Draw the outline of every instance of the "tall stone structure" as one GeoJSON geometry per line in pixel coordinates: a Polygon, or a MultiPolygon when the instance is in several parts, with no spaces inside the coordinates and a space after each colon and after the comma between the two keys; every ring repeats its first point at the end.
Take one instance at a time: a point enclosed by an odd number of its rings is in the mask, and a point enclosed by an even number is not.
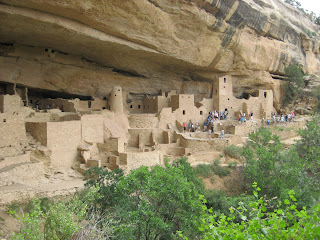
{"type": "Polygon", "coordinates": [[[120,86],[117,86],[113,87],[112,91],[111,91],[108,103],[109,103],[109,110],[110,110],[118,114],[124,113],[123,112],[123,101],[122,90],[120,86]]]}
{"type": "Polygon", "coordinates": [[[230,100],[230,96],[233,96],[233,94],[232,79],[230,75],[225,75],[227,76],[217,76],[213,82],[213,93],[212,91],[213,104],[214,110],[223,111],[224,111],[227,106],[233,104],[229,104],[230,100]]]}
{"type": "Polygon", "coordinates": [[[271,114],[274,110],[273,105],[273,90],[258,90],[255,96],[248,95],[248,98],[243,98],[241,99],[234,97],[233,92],[232,76],[228,75],[224,76],[218,76],[214,79],[213,84],[212,98],[213,102],[213,106],[214,110],[223,111],[227,109],[229,113],[229,116],[237,118],[236,116],[239,112],[248,114],[253,113],[254,117],[261,118],[271,118],[271,114]]]}

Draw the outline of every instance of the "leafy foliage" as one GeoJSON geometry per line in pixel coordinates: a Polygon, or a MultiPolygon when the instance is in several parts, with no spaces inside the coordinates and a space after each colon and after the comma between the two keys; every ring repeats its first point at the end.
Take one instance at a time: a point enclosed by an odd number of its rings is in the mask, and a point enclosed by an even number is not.
{"type": "MultiPolygon", "coordinates": [[[[317,175],[310,176],[308,167],[306,169],[306,161],[300,157],[295,147],[285,150],[283,148],[278,136],[271,133],[271,131],[265,128],[262,128],[254,134],[250,134],[250,139],[243,151],[243,155],[246,160],[244,171],[246,179],[246,186],[249,187],[254,182],[258,182],[258,185],[261,186],[261,193],[266,195],[271,198],[274,197],[278,197],[283,200],[290,189],[294,190],[299,200],[296,205],[301,209],[304,206],[312,206],[317,199],[319,199],[319,181],[317,175]]],[[[314,148],[318,148],[317,142],[314,148]]],[[[306,131],[311,131],[311,129],[306,131]]]]}
{"type": "Polygon", "coordinates": [[[300,157],[304,159],[306,168],[311,172],[314,174],[319,174],[320,168],[320,115],[315,115],[307,124],[307,128],[303,129],[299,131],[299,135],[301,136],[301,140],[298,142],[297,146],[297,150],[300,156],[300,157]]]}
{"type": "Polygon", "coordinates": [[[213,163],[209,164],[200,164],[194,167],[194,171],[196,176],[201,177],[207,178],[212,177],[215,175],[222,177],[228,176],[230,173],[230,168],[228,168],[220,166],[220,162],[219,160],[215,160],[213,163]]]}
{"type": "Polygon", "coordinates": [[[204,187],[202,182],[196,176],[190,165],[184,157],[170,164],[167,162],[164,167],[156,166],[152,168],[144,167],[131,171],[126,177],[121,172],[109,171],[105,169],[92,169],[91,177],[87,179],[87,186],[100,186],[99,196],[93,202],[95,208],[101,212],[105,211],[109,214],[113,214],[116,221],[115,232],[117,239],[173,239],[177,230],[183,230],[190,236],[195,236],[199,235],[199,231],[195,231],[197,225],[200,217],[202,207],[202,203],[199,199],[199,191],[204,193],[204,187]],[[105,200],[108,204],[103,204],[105,200]]]}
{"type": "Polygon", "coordinates": [[[225,155],[226,155],[233,158],[240,159],[241,157],[242,152],[242,148],[234,145],[230,145],[226,147],[225,147],[224,151],[225,155]]]}
{"type": "Polygon", "coordinates": [[[208,209],[212,208],[217,216],[220,216],[220,214],[223,214],[227,216],[230,214],[229,209],[231,207],[245,206],[248,210],[250,207],[249,203],[255,198],[251,195],[247,195],[243,194],[239,196],[235,196],[231,197],[226,196],[225,192],[221,190],[207,190],[205,193],[204,197],[206,200],[205,206],[206,205],[208,209]]]}
{"type": "Polygon", "coordinates": [[[95,167],[90,169],[85,172],[85,178],[86,182],[85,186],[89,187],[94,187],[98,189],[98,193],[94,199],[93,205],[96,209],[100,209],[102,213],[107,208],[116,204],[117,198],[115,190],[117,185],[120,180],[124,175],[123,170],[117,169],[110,171],[104,168],[95,167]]]}
{"type": "Polygon", "coordinates": [[[299,66],[295,65],[291,65],[285,69],[286,81],[285,79],[286,83],[284,85],[284,91],[285,93],[283,103],[286,105],[295,102],[301,94],[304,86],[304,82],[303,80],[304,74],[302,70],[299,66]]]}
{"type": "MultiPolygon", "coordinates": [[[[319,239],[320,235],[320,204],[316,205],[311,213],[307,212],[306,209],[298,210],[295,204],[296,200],[294,191],[289,191],[287,197],[284,201],[279,201],[277,207],[272,211],[268,211],[268,200],[258,196],[260,189],[255,182],[253,185],[254,189],[253,193],[255,200],[250,203],[250,209],[247,209],[245,206],[241,205],[237,208],[231,207],[229,216],[222,214],[219,216],[213,213],[212,209],[207,210],[204,206],[206,213],[202,215],[202,221],[199,227],[200,231],[202,231],[206,240],[215,239],[319,239]],[[242,220],[238,222],[233,220],[237,219],[237,218],[242,220]]],[[[183,236],[181,231],[179,236],[183,236]]]]}
{"type": "Polygon", "coordinates": [[[191,235],[198,221],[200,211],[202,206],[198,198],[199,195],[192,182],[187,182],[181,170],[168,164],[165,168],[158,166],[149,171],[147,167],[142,167],[133,171],[126,177],[122,179],[117,186],[117,190],[123,197],[119,205],[117,205],[117,211],[121,216],[125,216],[121,220],[119,231],[118,239],[126,239],[130,237],[138,239],[159,239],[161,238],[168,239],[178,230],[183,229],[191,235]]]}
{"type": "Polygon", "coordinates": [[[211,166],[208,164],[200,164],[196,166],[195,165],[194,170],[197,176],[201,177],[208,178],[214,175],[214,171],[213,173],[211,166]]]}
{"type": "Polygon", "coordinates": [[[38,199],[34,199],[30,205],[30,212],[19,214],[15,211],[11,210],[9,213],[15,216],[21,222],[20,231],[11,235],[9,239],[30,240],[54,240],[69,239],[81,229],[81,222],[85,217],[87,212],[88,206],[86,202],[91,202],[96,194],[96,189],[92,189],[87,192],[82,201],[77,196],[73,197],[71,201],[67,202],[59,201],[50,203],[43,209],[42,201],[38,199]]]}
{"type": "Polygon", "coordinates": [[[320,16],[318,16],[312,11],[310,12],[302,7],[300,2],[297,0],[284,0],[284,2],[288,3],[299,10],[302,13],[313,22],[318,25],[320,25],[320,16]]]}

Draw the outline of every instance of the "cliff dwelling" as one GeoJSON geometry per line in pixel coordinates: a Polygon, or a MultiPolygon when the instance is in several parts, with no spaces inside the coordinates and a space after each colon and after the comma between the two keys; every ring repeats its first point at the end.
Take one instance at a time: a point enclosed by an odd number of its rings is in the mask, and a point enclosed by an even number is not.
{"type": "Polygon", "coordinates": [[[240,100],[234,97],[232,93],[232,76],[217,76],[212,84],[213,98],[205,98],[196,103],[193,94],[178,94],[176,90],[168,92],[159,91],[159,95],[150,97],[146,95],[140,100],[133,100],[128,103],[127,99],[120,86],[114,86],[109,94],[102,99],[94,98],[87,96],[77,96],[55,91],[44,91],[4,82],[1,85],[0,105],[1,143],[4,150],[0,156],[8,169],[1,178],[2,185],[8,186],[16,184],[23,184],[27,181],[29,185],[36,184],[35,176],[44,179],[45,172],[66,171],[73,169],[80,173],[89,168],[96,166],[110,169],[121,168],[128,172],[143,165],[150,166],[164,163],[164,158],[174,158],[184,156],[189,156],[189,162],[203,160],[203,153],[209,153],[211,158],[229,144],[239,144],[242,140],[240,136],[245,136],[251,129],[259,126],[260,119],[269,117],[273,110],[273,98],[271,90],[259,90],[259,96],[240,100]],[[211,123],[213,130],[209,135],[204,126],[212,112],[224,112],[228,109],[228,118],[222,120],[222,115],[213,119],[211,123]],[[238,113],[243,115],[253,113],[257,120],[244,125],[238,122],[238,113]],[[193,129],[184,129],[186,124],[192,123],[193,129]],[[221,131],[225,132],[225,138],[221,138],[221,131]],[[28,174],[24,175],[27,167],[28,174]],[[8,179],[7,174],[12,175],[8,179]]]}

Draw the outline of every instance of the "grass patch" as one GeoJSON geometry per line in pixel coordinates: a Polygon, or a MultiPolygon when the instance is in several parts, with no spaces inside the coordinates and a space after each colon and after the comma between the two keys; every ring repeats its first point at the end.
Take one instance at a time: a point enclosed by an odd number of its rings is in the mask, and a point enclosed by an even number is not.
{"type": "Polygon", "coordinates": [[[224,154],[232,158],[240,159],[242,152],[242,148],[234,145],[230,145],[224,148],[224,154]]]}
{"type": "Polygon", "coordinates": [[[0,221],[4,221],[4,218],[0,217],[0,221]]]}

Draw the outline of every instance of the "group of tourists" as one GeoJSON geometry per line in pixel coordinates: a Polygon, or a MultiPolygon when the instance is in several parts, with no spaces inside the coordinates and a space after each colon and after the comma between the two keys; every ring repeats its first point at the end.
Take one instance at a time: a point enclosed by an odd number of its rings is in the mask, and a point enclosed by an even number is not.
{"type": "MultiPolygon", "coordinates": [[[[272,118],[272,124],[279,123],[283,123],[281,124],[290,123],[292,122],[294,117],[295,117],[294,112],[288,113],[289,114],[284,114],[282,111],[279,116],[275,116],[277,115],[273,112],[271,112],[271,119],[267,118],[267,125],[270,125],[271,121],[272,118]]],[[[262,122],[264,125],[264,119],[263,117],[262,122]]]]}
{"type": "MultiPolygon", "coordinates": [[[[223,111],[215,111],[209,112],[209,113],[205,120],[203,124],[203,132],[208,132],[208,137],[211,138],[211,136],[214,132],[214,121],[219,120],[223,120],[227,119],[228,115],[228,110],[226,109],[223,111]]],[[[190,120],[188,123],[184,122],[183,125],[184,132],[186,132],[188,130],[190,132],[201,132],[201,127],[198,121],[194,123],[190,120]]],[[[223,140],[224,138],[224,130],[222,130],[220,136],[223,140]]]]}
{"type": "MultiPolygon", "coordinates": [[[[244,123],[247,121],[246,115],[245,111],[243,114],[239,114],[238,119],[239,122],[244,123]]],[[[253,121],[253,112],[250,112],[249,115],[251,121],[253,121]]]]}
{"type": "Polygon", "coordinates": [[[188,124],[185,121],[183,124],[184,132],[188,129],[189,132],[200,132],[200,124],[197,122],[194,123],[190,120],[188,124]]]}
{"type": "Polygon", "coordinates": [[[223,120],[227,119],[228,114],[229,114],[227,109],[223,110],[225,111],[220,111],[220,112],[215,110],[211,112],[209,112],[209,114],[207,118],[211,118],[215,120],[223,120]]]}

